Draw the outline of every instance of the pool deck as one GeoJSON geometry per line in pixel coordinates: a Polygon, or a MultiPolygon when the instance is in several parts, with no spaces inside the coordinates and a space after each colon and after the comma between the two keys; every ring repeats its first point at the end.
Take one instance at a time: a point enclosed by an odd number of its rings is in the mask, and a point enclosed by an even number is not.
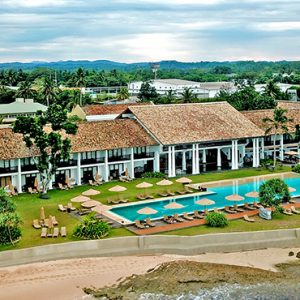
{"type": "MultiPolygon", "coordinates": [[[[192,227],[196,226],[203,225],[207,222],[203,219],[195,219],[191,221],[185,221],[180,223],[168,224],[164,223],[163,221],[155,222],[153,223],[157,223],[157,226],[144,229],[138,229],[133,225],[127,228],[131,231],[138,235],[148,235],[155,234],[163,232],[171,231],[186,228],[192,227]]],[[[234,220],[243,218],[243,215],[247,215],[250,217],[256,215],[258,215],[259,211],[258,209],[256,210],[248,211],[232,214],[225,214],[229,221],[230,220],[234,220]]],[[[293,205],[296,209],[300,207],[300,202],[297,202],[292,204],[287,204],[281,205],[285,208],[289,208],[293,205]]]]}

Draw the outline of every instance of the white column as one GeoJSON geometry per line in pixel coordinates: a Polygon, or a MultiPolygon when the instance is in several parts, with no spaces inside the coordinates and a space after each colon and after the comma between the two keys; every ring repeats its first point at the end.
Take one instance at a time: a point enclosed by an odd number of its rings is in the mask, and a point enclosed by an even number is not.
{"type": "Polygon", "coordinates": [[[22,191],[22,183],[21,178],[22,180],[21,171],[21,159],[18,159],[17,162],[17,168],[18,172],[17,177],[17,189],[20,194],[22,191]]]}
{"type": "Polygon", "coordinates": [[[48,188],[51,190],[52,188],[53,190],[53,182],[55,181],[55,177],[56,176],[52,175],[51,179],[50,179],[48,188]]]}
{"type": "Polygon", "coordinates": [[[283,161],[284,159],[284,146],[283,139],[283,135],[280,135],[280,160],[283,161]]]}
{"type": "Polygon", "coordinates": [[[235,143],[235,169],[238,169],[239,168],[239,164],[238,149],[238,140],[236,140],[235,143]]]}
{"type": "Polygon", "coordinates": [[[131,154],[130,152],[131,158],[131,163],[130,161],[131,168],[130,177],[133,178],[134,178],[134,150],[135,149],[131,148],[131,154]]]}
{"type": "Polygon", "coordinates": [[[171,149],[171,146],[169,146],[168,149],[168,177],[172,177],[172,158],[171,151],[172,153],[171,149]]]}
{"type": "Polygon", "coordinates": [[[109,151],[105,150],[104,163],[104,181],[106,181],[106,183],[109,179],[109,174],[108,159],[108,152],[109,151]]]}
{"type": "Polygon", "coordinates": [[[265,158],[264,153],[264,138],[261,138],[261,147],[260,158],[263,159],[265,158]]]}
{"type": "Polygon", "coordinates": [[[245,151],[245,145],[242,145],[242,165],[244,163],[245,151]]]}
{"type": "Polygon", "coordinates": [[[206,157],[206,149],[203,149],[203,163],[206,163],[207,162],[206,157]]]}
{"type": "Polygon", "coordinates": [[[236,166],[236,162],[235,149],[235,144],[236,146],[234,139],[232,142],[232,147],[231,162],[231,166],[232,170],[235,170],[236,166]]]}
{"type": "Polygon", "coordinates": [[[257,159],[257,167],[261,166],[260,165],[260,140],[261,139],[257,138],[257,157],[256,155],[257,159]]]}
{"type": "Polygon", "coordinates": [[[256,160],[257,162],[256,156],[257,152],[256,151],[256,139],[255,138],[251,141],[253,141],[253,167],[256,167],[256,160]]]}
{"type": "Polygon", "coordinates": [[[159,172],[160,170],[160,156],[159,151],[155,151],[154,158],[154,170],[155,172],[159,172]]]}
{"type": "Polygon", "coordinates": [[[175,177],[176,175],[176,170],[175,155],[175,146],[172,146],[172,176],[175,177]]]}
{"type": "Polygon", "coordinates": [[[196,144],[195,149],[195,162],[196,160],[195,170],[196,174],[199,174],[200,173],[199,162],[199,146],[200,145],[196,144]]]}
{"type": "Polygon", "coordinates": [[[221,154],[221,148],[217,148],[217,165],[218,169],[221,169],[222,165],[221,154]]]}
{"type": "Polygon", "coordinates": [[[77,156],[77,185],[81,185],[81,153],[78,153],[77,156]]]}
{"type": "Polygon", "coordinates": [[[192,148],[192,174],[196,174],[196,155],[195,146],[193,143],[192,148]]]}
{"type": "Polygon", "coordinates": [[[185,171],[186,171],[186,153],[184,150],[182,153],[182,170],[185,171]]]}

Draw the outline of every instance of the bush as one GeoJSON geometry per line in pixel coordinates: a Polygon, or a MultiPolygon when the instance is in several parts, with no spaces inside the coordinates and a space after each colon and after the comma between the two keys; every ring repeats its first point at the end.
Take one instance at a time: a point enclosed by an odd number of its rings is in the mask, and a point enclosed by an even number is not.
{"type": "Polygon", "coordinates": [[[164,178],[165,176],[165,174],[161,172],[147,172],[143,173],[141,177],[144,178],[164,178]]]}
{"type": "Polygon", "coordinates": [[[214,212],[210,212],[205,218],[208,226],[213,227],[224,227],[228,225],[228,221],[225,215],[226,214],[214,212]]]}
{"type": "Polygon", "coordinates": [[[109,225],[105,222],[95,217],[96,213],[91,213],[91,214],[85,217],[82,222],[75,227],[73,234],[75,236],[84,239],[100,239],[105,237],[109,234],[110,230],[110,229],[109,225]]]}
{"type": "Polygon", "coordinates": [[[292,169],[293,172],[300,173],[300,164],[297,164],[293,166],[292,169]]]}

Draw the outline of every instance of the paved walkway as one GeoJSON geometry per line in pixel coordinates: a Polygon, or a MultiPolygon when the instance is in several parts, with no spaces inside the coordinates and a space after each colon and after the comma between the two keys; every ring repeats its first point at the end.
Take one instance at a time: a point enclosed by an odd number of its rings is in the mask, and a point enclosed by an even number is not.
{"type": "MultiPolygon", "coordinates": [[[[164,232],[171,231],[179,229],[187,228],[202,225],[203,225],[207,222],[203,219],[195,219],[191,221],[185,221],[181,223],[167,224],[162,221],[160,223],[156,222],[157,226],[144,229],[138,229],[134,226],[132,226],[128,229],[138,235],[149,235],[164,232]]],[[[258,215],[259,211],[258,209],[256,210],[241,212],[233,214],[226,214],[226,215],[229,220],[233,220],[240,219],[245,215],[251,216],[258,215]]],[[[298,203],[290,204],[286,204],[282,206],[285,208],[290,208],[292,205],[296,207],[300,207],[300,202],[296,202],[298,203]]]]}

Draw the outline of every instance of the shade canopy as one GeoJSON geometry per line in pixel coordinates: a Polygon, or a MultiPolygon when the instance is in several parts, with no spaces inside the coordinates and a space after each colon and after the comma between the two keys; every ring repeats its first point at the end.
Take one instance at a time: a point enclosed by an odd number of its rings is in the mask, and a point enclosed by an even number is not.
{"type": "Polygon", "coordinates": [[[71,199],[71,202],[80,203],[85,202],[90,200],[90,198],[82,195],[75,197],[71,199]]]}
{"type": "Polygon", "coordinates": [[[201,199],[195,202],[199,205],[203,205],[204,206],[211,205],[215,204],[215,201],[212,200],[207,198],[202,198],[204,199],[201,199]]]}
{"type": "Polygon", "coordinates": [[[90,189],[88,190],[83,192],[82,195],[87,196],[92,196],[100,194],[100,191],[94,190],[95,189],[90,189]]]}
{"type": "Polygon", "coordinates": [[[41,220],[45,220],[45,212],[44,207],[41,207],[40,210],[40,218],[41,220]]]}
{"type": "Polygon", "coordinates": [[[168,186],[173,184],[173,182],[169,180],[165,179],[162,180],[156,183],[157,185],[162,186],[168,186]]]}
{"type": "Polygon", "coordinates": [[[184,184],[188,184],[192,182],[192,180],[186,177],[182,177],[178,179],[177,178],[176,182],[184,184]]]}
{"type": "Polygon", "coordinates": [[[290,151],[283,153],[286,155],[295,156],[299,155],[299,153],[295,151],[290,151]]]}
{"type": "Polygon", "coordinates": [[[109,189],[109,191],[114,192],[122,192],[128,189],[124,187],[119,185],[117,185],[109,189]]]}
{"type": "Polygon", "coordinates": [[[149,215],[156,214],[157,212],[157,210],[155,210],[150,207],[145,207],[141,209],[136,212],[140,214],[149,215]]]}
{"type": "Polygon", "coordinates": [[[249,192],[244,195],[247,197],[254,198],[258,198],[259,197],[259,193],[256,191],[251,191],[253,192],[249,192]]]}
{"type": "Polygon", "coordinates": [[[48,227],[49,229],[53,228],[53,218],[50,214],[48,220],[48,227]]]}
{"type": "Polygon", "coordinates": [[[91,208],[91,210],[100,214],[104,213],[103,212],[103,206],[97,205],[99,206],[95,206],[91,208]]]}
{"type": "Polygon", "coordinates": [[[237,194],[233,194],[231,195],[226,197],[227,200],[232,201],[243,201],[245,198],[237,194]]]}
{"type": "Polygon", "coordinates": [[[184,207],[184,206],[174,201],[175,202],[170,202],[170,203],[164,206],[164,208],[171,209],[179,209],[184,207]]]}
{"type": "Polygon", "coordinates": [[[136,188],[149,188],[153,186],[153,184],[145,182],[143,182],[141,183],[137,185],[136,184],[136,188]]]}
{"type": "Polygon", "coordinates": [[[289,192],[292,193],[290,192],[295,192],[296,190],[296,189],[292,187],[288,187],[289,192]]]}
{"type": "Polygon", "coordinates": [[[81,205],[82,207],[87,208],[91,208],[97,206],[101,205],[100,204],[100,202],[98,201],[92,200],[88,200],[90,201],[83,202],[81,205]]]}

